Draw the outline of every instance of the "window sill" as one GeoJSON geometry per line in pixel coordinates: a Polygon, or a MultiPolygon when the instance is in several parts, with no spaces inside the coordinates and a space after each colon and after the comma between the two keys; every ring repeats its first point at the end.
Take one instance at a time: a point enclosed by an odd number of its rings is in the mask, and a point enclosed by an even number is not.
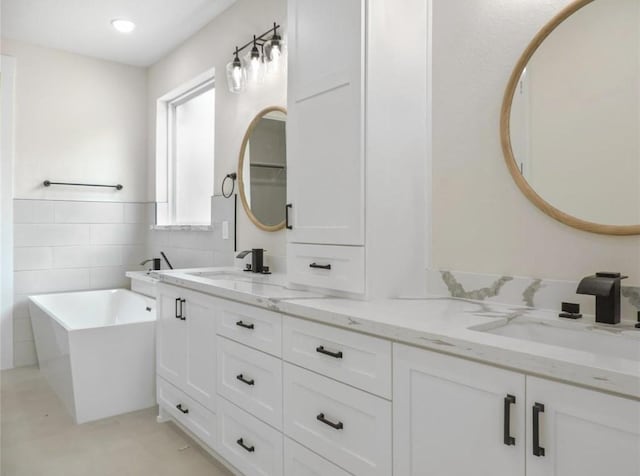
{"type": "Polygon", "coordinates": [[[158,231],[188,231],[207,232],[214,231],[214,227],[211,225],[151,225],[149,230],[158,231]]]}

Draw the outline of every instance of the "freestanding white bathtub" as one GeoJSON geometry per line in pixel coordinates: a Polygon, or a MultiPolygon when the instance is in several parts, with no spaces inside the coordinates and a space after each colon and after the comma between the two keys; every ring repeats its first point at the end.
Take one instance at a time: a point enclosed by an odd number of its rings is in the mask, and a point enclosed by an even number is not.
{"type": "Polygon", "coordinates": [[[156,313],[154,300],[124,289],[29,296],[29,307],[40,369],[53,389],[61,399],[78,424],[153,406],[156,402],[155,393],[155,325],[156,313]]]}

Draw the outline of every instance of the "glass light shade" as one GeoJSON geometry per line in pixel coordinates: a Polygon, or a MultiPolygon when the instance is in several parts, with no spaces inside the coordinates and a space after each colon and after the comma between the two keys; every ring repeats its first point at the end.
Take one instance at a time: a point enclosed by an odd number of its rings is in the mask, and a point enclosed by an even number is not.
{"type": "Polygon", "coordinates": [[[286,62],[285,56],[286,52],[286,48],[284,40],[278,36],[265,43],[265,57],[267,72],[270,73],[274,73],[280,71],[284,66],[286,62]]]}
{"type": "Polygon", "coordinates": [[[248,84],[253,85],[260,84],[264,82],[265,71],[264,64],[261,57],[252,57],[251,52],[249,52],[244,58],[243,64],[246,71],[246,76],[248,84]]]}
{"type": "Polygon", "coordinates": [[[226,69],[227,83],[229,91],[233,93],[239,93],[243,92],[246,88],[247,82],[246,72],[244,67],[236,61],[232,61],[227,64],[226,69]]]}

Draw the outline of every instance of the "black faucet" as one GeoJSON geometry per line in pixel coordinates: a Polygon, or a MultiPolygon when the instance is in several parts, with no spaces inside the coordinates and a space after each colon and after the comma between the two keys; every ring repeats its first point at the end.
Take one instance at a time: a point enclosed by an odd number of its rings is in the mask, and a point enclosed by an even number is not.
{"type": "Polygon", "coordinates": [[[148,271],[154,270],[154,271],[162,269],[161,268],[161,259],[159,258],[152,258],[141,262],[140,265],[143,266],[147,263],[149,262],[153,262],[153,267],[148,271]]]}
{"type": "Polygon", "coordinates": [[[621,294],[621,280],[627,278],[619,273],[609,272],[597,272],[596,275],[586,277],[581,280],[576,291],[577,294],[581,294],[592,295],[596,297],[596,323],[617,324],[620,322],[621,294]]]}
{"type": "Polygon", "coordinates": [[[236,257],[241,259],[245,257],[250,253],[252,254],[252,261],[251,265],[247,264],[245,271],[251,271],[255,273],[259,273],[268,274],[268,267],[265,267],[263,263],[264,255],[264,249],[259,249],[254,248],[254,249],[242,251],[236,257]]]}

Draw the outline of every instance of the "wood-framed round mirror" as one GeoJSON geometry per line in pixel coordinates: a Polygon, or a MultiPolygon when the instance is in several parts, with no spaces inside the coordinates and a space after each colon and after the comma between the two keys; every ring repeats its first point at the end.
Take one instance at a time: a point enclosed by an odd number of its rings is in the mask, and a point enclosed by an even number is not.
{"type": "Polygon", "coordinates": [[[251,221],[262,230],[271,232],[283,229],[285,225],[286,181],[286,120],[287,112],[285,108],[277,106],[271,106],[260,111],[250,123],[244,136],[240,150],[238,164],[238,179],[239,193],[243,207],[251,221]]]}
{"type": "Polygon", "coordinates": [[[613,235],[640,235],[640,43],[640,0],[576,0],[562,10],[538,32],[519,59],[510,77],[503,100],[500,123],[501,143],[506,164],[518,187],[530,201],[549,216],[572,227],[595,233],[613,235]]]}

